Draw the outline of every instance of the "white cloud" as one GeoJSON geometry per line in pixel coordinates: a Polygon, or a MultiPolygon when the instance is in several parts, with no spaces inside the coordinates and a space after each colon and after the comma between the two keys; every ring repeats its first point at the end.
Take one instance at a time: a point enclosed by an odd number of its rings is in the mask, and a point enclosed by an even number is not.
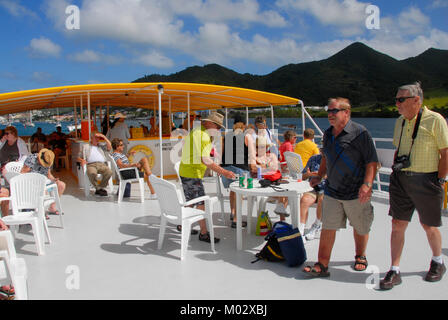
{"type": "Polygon", "coordinates": [[[0,78],[1,78],[9,80],[17,80],[21,77],[18,76],[18,74],[11,72],[6,71],[1,73],[0,74],[0,78]]]}
{"type": "Polygon", "coordinates": [[[227,0],[189,0],[187,6],[185,0],[168,0],[167,3],[173,12],[173,13],[181,15],[190,15],[205,23],[210,22],[220,23],[228,21],[239,21],[243,23],[257,23],[266,25],[270,27],[284,27],[287,23],[285,19],[278,12],[271,10],[261,11],[258,2],[255,0],[241,0],[237,1],[227,0]]]}
{"type": "MultiPolygon", "coordinates": [[[[338,31],[343,37],[330,41],[315,42],[302,32],[302,37],[291,36],[291,28],[282,33],[278,31],[280,27],[292,25],[282,15],[272,10],[262,10],[257,0],[191,0],[187,2],[179,0],[91,0],[81,2],[81,29],[69,33],[65,28],[65,7],[71,3],[65,0],[46,0],[45,12],[56,27],[68,36],[85,39],[94,39],[98,46],[102,40],[112,40],[118,43],[117,47],[131,53],[130,62],[158,68],[169,68],[175,66],[175,62],[166,52],[174,52],[187,55],[203,63],[221,63],[229,66],[246,61],[275,67],[290,63],[297,63],[323,59],[337,52],[356,40],[361,41],[378,50],[400,59],[419,54],[430,47],[447,48],[445,32],[431,28],[431,21],[417,7],[406,7],[401,13],[391,16],[381,16],[381,30],[368,30],[365,26],[366,8],[369,3],[356,0],[280,0],[276,2],[277,7],[292,15],[306,13],[315,18],[318,23],[338,31]],[[254,24],[267,26],[266,30],[276,28],[274,33],[255,33],[250,29],[254,24]],[[195,18],[199,22],[197,27],[185,26],[184,20],[195,18]]],[[[68,56],[73,61],[96,63],[121,63],[124,59],[105,55],[92,50],[85,50],[68,56]]]]}
{"type": "Polygon", "coordinates": [[[150,66],[160,68],[169,68],[173,66],[174,66],[174,62],[169,58],[156,51],[152,51],[150,52],[142,55],[134,59],[134,63],[141,64],[146,66],[150,66]]]}
{"type": "Polygon", "coordinates": [[[378,51],[382,52],[400,60],[419,55],[420,54],[430,48],[448,49],[448,33],[437,29],[432,29],[428,35],[420,35],[410,39],[406,40],[395,34],[387,34],[370,39],[360,39],[362,42],[378,51]]]}
{"type": "Polygon", "coordinates": [[[411,7],[401,12],[397,18],[398,24],[400,28],[400,32],[407,34],[412,34],[416,35],[420,34],[430,27],[430,21],[429,17],[425,16],[417,7],[411,7]]]}
{"type": "MultiPolygon", "coordinates": [[[[182,41],[188,41],[188,33],[182,33],[183,22],[175,17],[172,12],[166,9],[164,2],[160,2],[153,0],[139,1],[141,0],[91,0],[84,1],[80,9],[80,29],[69,33],[74,36],[98,39],[109,39],[127,43],[146,44],[157,46],[174,46],[182,41]]],[[[65,32],[65,8],[68,4],[67,1],[54,0],[46,0],[46,14],[53,22],[56,28],[65,32]]]]}
{"type": "Polygon", "coordinates": [[[121,62],[122,60],[121,58],[109,55],[106,55],[92,50],[86,49],[84,51],[68,55],[68,59],[74,61],[84,63],[98,63],[113,64],[117,64],[121,62]]]}
{"type": "Polygon", "coordinates": [[[235,61],[242,60],[260,63],[269,66],[280,66],[287,63],[295,63],[326,58],[330,55],[334,54],[351,43],[351,40],[338,40],[327,42],[318,43],[306,42],[298,42],[293,39],[287,39],[273,40],[259,34],[255,34],[250,40],[245,40],[241,38],[239,34],[235,32],[231,32],[230,28],[224,24],[207,23],[200,28],[196,40],[192,47],[184,49],[190,54],[193,55],[202,62],[207,63],[213,63],[230,64],[235,61]]]}
{"type": "Polygon", "coordinates": [[[366,2],[360,2],[356,0],[344,0],[341,2],[337,0],[315,0],[311,1],[307,0],[278,0],[276,3],[277,6],[285,10],[296,10],[303,13],[304,12],[313,16],[323,25],[337,28],[342,35],[346,36],[350,36],[362,34],[365,30],[365,21],[367,16],[365,12],[366,8],[370,3],[366,2]]]}
{"type": "Polygon", "coordinates": [[[432,4],[429,6],[432,8],[443,8],[448,7],[448,0],[433,0],[432,4]]]}
{"type": "Polygon", "coordinates": [[[12,16],[19,17],[27,17],[38,18],[37,14],[27,8],[19,3],[21,1],[4,0],[0,0],[0,6],[7,10],[12,16]]]}
{"type": "Polygon", "coordinates": [[[51,40],[42,36],[39,38],[34,38],[30,41],[30,45],[27,49],[29,52],[31,57],[37,58],[50,57],[59,57],[62,50],[60,46],[52,42],[51,40]]]}
{"type": "Polygon", "coordinates": [[[41,83],[45,83],[53,79],[53,77],[50,73],[44,72],[39,72],[35,71],[37,72],[33,72],[31,76],[31,80],[37,82],[41,83]]]}
{"type": "Polygon", "coordinates": [[[395,16],[387,16],[381,18],[381,30],[373,30],[370,34],[370,38],[358,39],[376,50],[383,52],[399,60],[418,55],[431,47],[444,49],[448,49],[448,33],[431,27],[431,20],[416,7],[403,8],[403,10],[395,16]]]}

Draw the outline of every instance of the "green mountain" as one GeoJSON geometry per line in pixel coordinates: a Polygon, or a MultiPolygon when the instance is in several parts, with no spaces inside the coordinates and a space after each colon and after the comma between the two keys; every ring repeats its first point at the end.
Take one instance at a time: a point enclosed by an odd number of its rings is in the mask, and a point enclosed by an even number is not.
{"type": "Polygon", "coordinates": [[[448,89],[448,50],[429,49],[418,56],[400,61],[377,51],[361,43],[357,42],[350,45],[336,54],[324,60],[297,64],[288,64],[266,75],[241,74],[216,64],[211,64],[201,67],[195,66],[171,75],[147,75],[133,82],[189,82],[226,85],[255,89],[300,98],[307,105],[325,105],[329,97],[341,96],[349,98],[354,106],[365,105],[388,105],[393,104],[393,100],[397,87],[401,85],[411,83],[417,80],[421,81],[424,90],[443,88],[448,89]]]}

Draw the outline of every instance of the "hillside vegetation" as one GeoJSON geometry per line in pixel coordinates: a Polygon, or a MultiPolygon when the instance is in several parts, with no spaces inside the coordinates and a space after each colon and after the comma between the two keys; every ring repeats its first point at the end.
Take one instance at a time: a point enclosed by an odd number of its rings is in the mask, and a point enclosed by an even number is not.
{"type": "MultiPolygon", "coordinates": [[[[326,105],[329,97],[343,96],[348,98],[352,101],[354,116],[396,117],[394,99],[397,87],[401,85],[411,83],[417,80],[421,81],[425,94],[425,104],[448,117],[448,50],[429,49],[417,56],[403,60],[398,60],[377,51],[361,43],[356,42],[327,59],[299,64],[288,64],[266,75],[260,75],[242,74],[216,64],[210,64],[202,67],[194,66],[170,75],[161,75],[155,74],[147,75],[133,82],[190,82],[234,86],[271,92],[301,99],[307,105],[326,105]]],[[[279,109],[276,113],[294,114],[294,109],[279,109]]]]}

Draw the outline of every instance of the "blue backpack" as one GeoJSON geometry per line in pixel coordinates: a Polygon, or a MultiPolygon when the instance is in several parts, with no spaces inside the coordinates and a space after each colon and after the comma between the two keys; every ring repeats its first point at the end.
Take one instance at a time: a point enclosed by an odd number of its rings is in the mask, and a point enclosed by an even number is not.
{"type": "Polygon", "coordinates": [[[292,267],[302,265],[306,261],[307,257],[302,237],[298,229],[299,228],[294,228],[289,224],[283,221],[279,221],[274,224],[272,232],[276,237],[278,242],[283,256],[287,262],[288,266],[292,267]]]}

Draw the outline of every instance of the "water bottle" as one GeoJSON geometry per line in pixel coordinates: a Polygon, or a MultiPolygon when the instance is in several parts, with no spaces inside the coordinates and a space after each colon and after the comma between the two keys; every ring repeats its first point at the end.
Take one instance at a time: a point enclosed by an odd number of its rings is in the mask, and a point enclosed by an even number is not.
{"type": "Polygon", "coordinates": [[[257,167],[257,178],[258,180],[262,180],[262,171],[261,167],[257,167]]]}

